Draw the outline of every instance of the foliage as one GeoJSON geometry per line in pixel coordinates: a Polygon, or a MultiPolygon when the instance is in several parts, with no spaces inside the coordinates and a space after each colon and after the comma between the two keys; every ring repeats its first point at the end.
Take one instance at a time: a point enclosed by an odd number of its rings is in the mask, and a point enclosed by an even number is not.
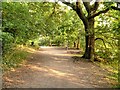
{"type": "Polygon", "coordinates": [[[13,68],[20,66],[21,63],[25,62],[26,57],[31,53],[26,52],[28,51],[18,50],[14,50],[14,52],[13,50],[11,54],[5,54],[5,56],[3,58],[3,63],[2,61],[3,65],[3,70],[5,71],[10,69],[13,68]]]}
{"type": "Polygon", "coordinates": [[[2,38],[2,50],[3,58],[5,54],[10,53],[11,53],[12,49],[14,46],[13,41],[14,39],[10,33],[3,32],[0,38],[2,38]]]}
{"type": "Polygon", "coordinates": [[[110,70],[111,74],[112,72],[112,77],[111,75],[109,76],[113,78],[117,81],[119,76],[118,75],[119,62],[118,53],[118,49],[119,43],[118,45],[118,40],[120,33],[119,31],[120,27],[119,28],[120,22],[119,24],[120,13],[116,11],[112,10],[107,13],[103,15],[105,16],[101,15],[100,16],[96,18],[96,24],[95,35],[96,33],[95,37],[97,38],[101,38],[103,40],[97,39],[95,43],[96,43],[95,46],[95,53],[106,61],[107,62],[100,62],[104,65],[103,66],[109,67],[107,68],[109,72],[109,68],[110,70]],[[115,71],[117,72],[114,72],[115,71]]]}
{"type": "MultiPolygon", "coordinates": [[[[111,14],[112,17],[108,16],[110,14],[105,14],[105,16],[102,16],[102,15],[98,18],[96,19],[98,19],[97,24],[98,22],[98,26],[96,26],[96,38],[98,37],[103,39],[103,41],[101,40],[96,41],[96,53],[103,58],[108,59],[110,61],[116,61],[114,60],[119,61],[115,59],[117,59],[118,45],[118,40],[119,32],[118,34],[119,28],[119,21],[115,19],[120,17],[118,16],[113,16],[116,14],[111,14]]],[[[110,13],[119,13],[114,11],[113,11],[110,13]]]]}
{"type": "MultiPolygon", "coordinates": [[[[2,7],[3,5],[2,16],[2,29],[3,33],[1,34],[0,38],[2,38],[3,46],[3,64],[7,67],[15,67],[17,63],[19,63],[24,59],[27,54],[28,53],[17,50],[19,51],[16,51],[16,45],[21,44],[30,46],[38,49],[40,44],[41,45],[52,45],[54,44],[60,46],[64,46],[68,45],[69,47],[73,47],[77,48],[78,47],[73,45],[76,44],[80,44],[79,47],[80,49],[85,50],[85,33],[82,21],[79,18],[75,11],[71,10],[71,8],[66,6],[62,4],[43,2],[31,2],[27,3],[19,2],[3,2],[2,7]],[[35,42],[33,46],[31,46],[31,42],[35,42]]],[[[118,43],[118,39],[120,32],[120,21],[119,23],[120,17],[120,12],[118,12],[114,10],[111,10],[105,14],[102,14],[95,18],[95,38],[101,38],[102,40],[99,39],[95,41],[95,54],[96,54],[107,61],[105,64],[112,66],[116,71],[118,68],[118,57],[117,59],[118,53],[118,48],[119,44],[118,43]]],[[[114,5],[114,3],[101,3],[99,9],[97,12],[108,7],[112,5],[114,5]]],[[[86,17],[87,13],[84,8],[83,10],[85,14],[86,17]]]]}

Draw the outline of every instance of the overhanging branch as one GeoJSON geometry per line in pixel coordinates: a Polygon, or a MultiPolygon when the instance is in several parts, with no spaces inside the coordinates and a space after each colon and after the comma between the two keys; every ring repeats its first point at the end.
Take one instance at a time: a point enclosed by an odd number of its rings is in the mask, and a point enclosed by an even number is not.
{"type": "Polygon", "coordinates": [[[89,19],[93,18],[100,15],[100,14],[108,12],[110,8],[107,8],[107,9],[100,11],[97,13],[87,18],[89,19]]]}
{"type": "Polygon", "coordinates": [[[85,16],[83,11],[82,10],[82,6],[81,8],[80,2],[81,1],[77,0],[76,5],[73,4],[69,2],[67,2],[64,0],[57,0],[60,1],[68,6],[69,6],[74,10],[75,10],[81,20],[82,20],[85,27],[85,28],[88,27],[88,21],[86,16],[85,16]]]}
{"type": "Polygon", "coordinates": [[[101,38],[96,38],[95,41],[98,40],[102,40],[105,47],[106,49],[106,46],[104,40],[101,38]]]}
{"type": "Polygon", "coordinates": [[[99,2],[102,0],[96,0],[93,6],[93,8],[94,14],[96,12],[99,6],[99,2]]]}
{"type": "Polygon", "coordinates": [[[119,10],[120,12],[120,8],[119,8],[112,6],[108,8],[107,8],[104,10],[100,11],[93,15],[87,18],[89,19],[93,18],[97,16],[98,16],[103,13],[107,13],[110,9],[117,10],[119,10]]]}
{"type": "Polygon", "coordinates": [[[112,9],[120,11],[120,8],[112,6],[111,7],[112,9]]]}
{"type": "Polygon", "coordinates": [[[79,0],[77,0],[76,5],[76,13],[77,13],[79,17],[82,21],[86,29],[88,26],[88,21],[82,10],[82,8],[80,4],[81,4],[79,0]]]}
{"type": "Polygon", "coordinates": [[[84,2],[84,0],[83,1],[83,3],[86,9],[88,14],[90,14],[90,8],[91,10],[90,3],[91,2],[84,2]]]}

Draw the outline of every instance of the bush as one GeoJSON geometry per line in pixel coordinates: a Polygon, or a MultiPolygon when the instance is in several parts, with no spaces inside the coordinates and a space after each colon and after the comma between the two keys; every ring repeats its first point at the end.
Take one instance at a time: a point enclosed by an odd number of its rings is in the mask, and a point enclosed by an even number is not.
{"type": "Polygon", "coordinates": [[[29,53],[27,51],[19,50],[15,49],[17,50],[15,51],[10,54],[6,54],[3,59],[3,63],[2,61],[3,65],[3,67],[4,71],[8,70],[12,68],[18,67],[22,62],[24,62],[29,53]]]}
{"type": "Polygon", "coordinates": [[[14,45],[13,40],[14,42],[14,39],[10,33],[3,32],[1,36],[2,40],[2,54],[4,58],[5,54],[10,53],[13,49],[14,45]]]}
{"type": "Polygon", "coordinates": [[[26,56],[27,52],[18,50],[16,50],[16,44],[14,43],[14,39],[12,35],[11,34],[6,32],[2,32],[1,34],[1,38],[0,36],[2,43],[2,65],[4,70],[5,70],[18,66],[23,60],[26,56]]]}

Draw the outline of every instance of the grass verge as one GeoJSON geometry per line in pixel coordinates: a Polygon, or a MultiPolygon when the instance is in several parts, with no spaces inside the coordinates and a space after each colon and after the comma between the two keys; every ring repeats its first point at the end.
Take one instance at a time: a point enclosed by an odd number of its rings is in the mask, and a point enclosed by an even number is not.
{"type": "Polygon", "coordinates": [[[31,54],[35,52],[35,51],[36,50],[31,47],[24,46],[20,45],[19,45],[15,48],[9,53],[5,55],[4,56],[2,60],[2,65],[3,71],[7,71],[13,69],[11,68],[15,68],[19,67],[27,61],[27,57],[31,54]]]}
{"type": "Polygon", "coordinates": [[[118,63],[117,62],[107,63],[108,64],[101,62],[94,62],[94,63],[103,69],[108,71],[108,73],[106,77],[107,77],[112,85],[113,85],[112,88],[120,88],[120,86],[118,80],[118,63]]]}

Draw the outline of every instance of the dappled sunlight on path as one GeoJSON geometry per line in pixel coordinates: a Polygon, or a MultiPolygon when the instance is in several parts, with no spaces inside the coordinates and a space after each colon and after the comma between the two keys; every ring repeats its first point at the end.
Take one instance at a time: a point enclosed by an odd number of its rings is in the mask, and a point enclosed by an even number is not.
{"type": "Polygon", "coordinates": [[[72,57],[71,59],[72,54],[67,54],[67,52],[65,49],[49,47],[47,48],[45,47],[40,50],[41,51],[36,51],[33,55],[28,58],[28,62],[22,67],[5,74],[4,77],[4,87],[9,87],[28,88],[85,88],[104,87],[110,87],[109,79],[108,81],[106,78],[106,72],[100,68],[96,66],[91,62],[86,62],[82,61],[82,60],[76,63],[73,63],[72,57]]]}

